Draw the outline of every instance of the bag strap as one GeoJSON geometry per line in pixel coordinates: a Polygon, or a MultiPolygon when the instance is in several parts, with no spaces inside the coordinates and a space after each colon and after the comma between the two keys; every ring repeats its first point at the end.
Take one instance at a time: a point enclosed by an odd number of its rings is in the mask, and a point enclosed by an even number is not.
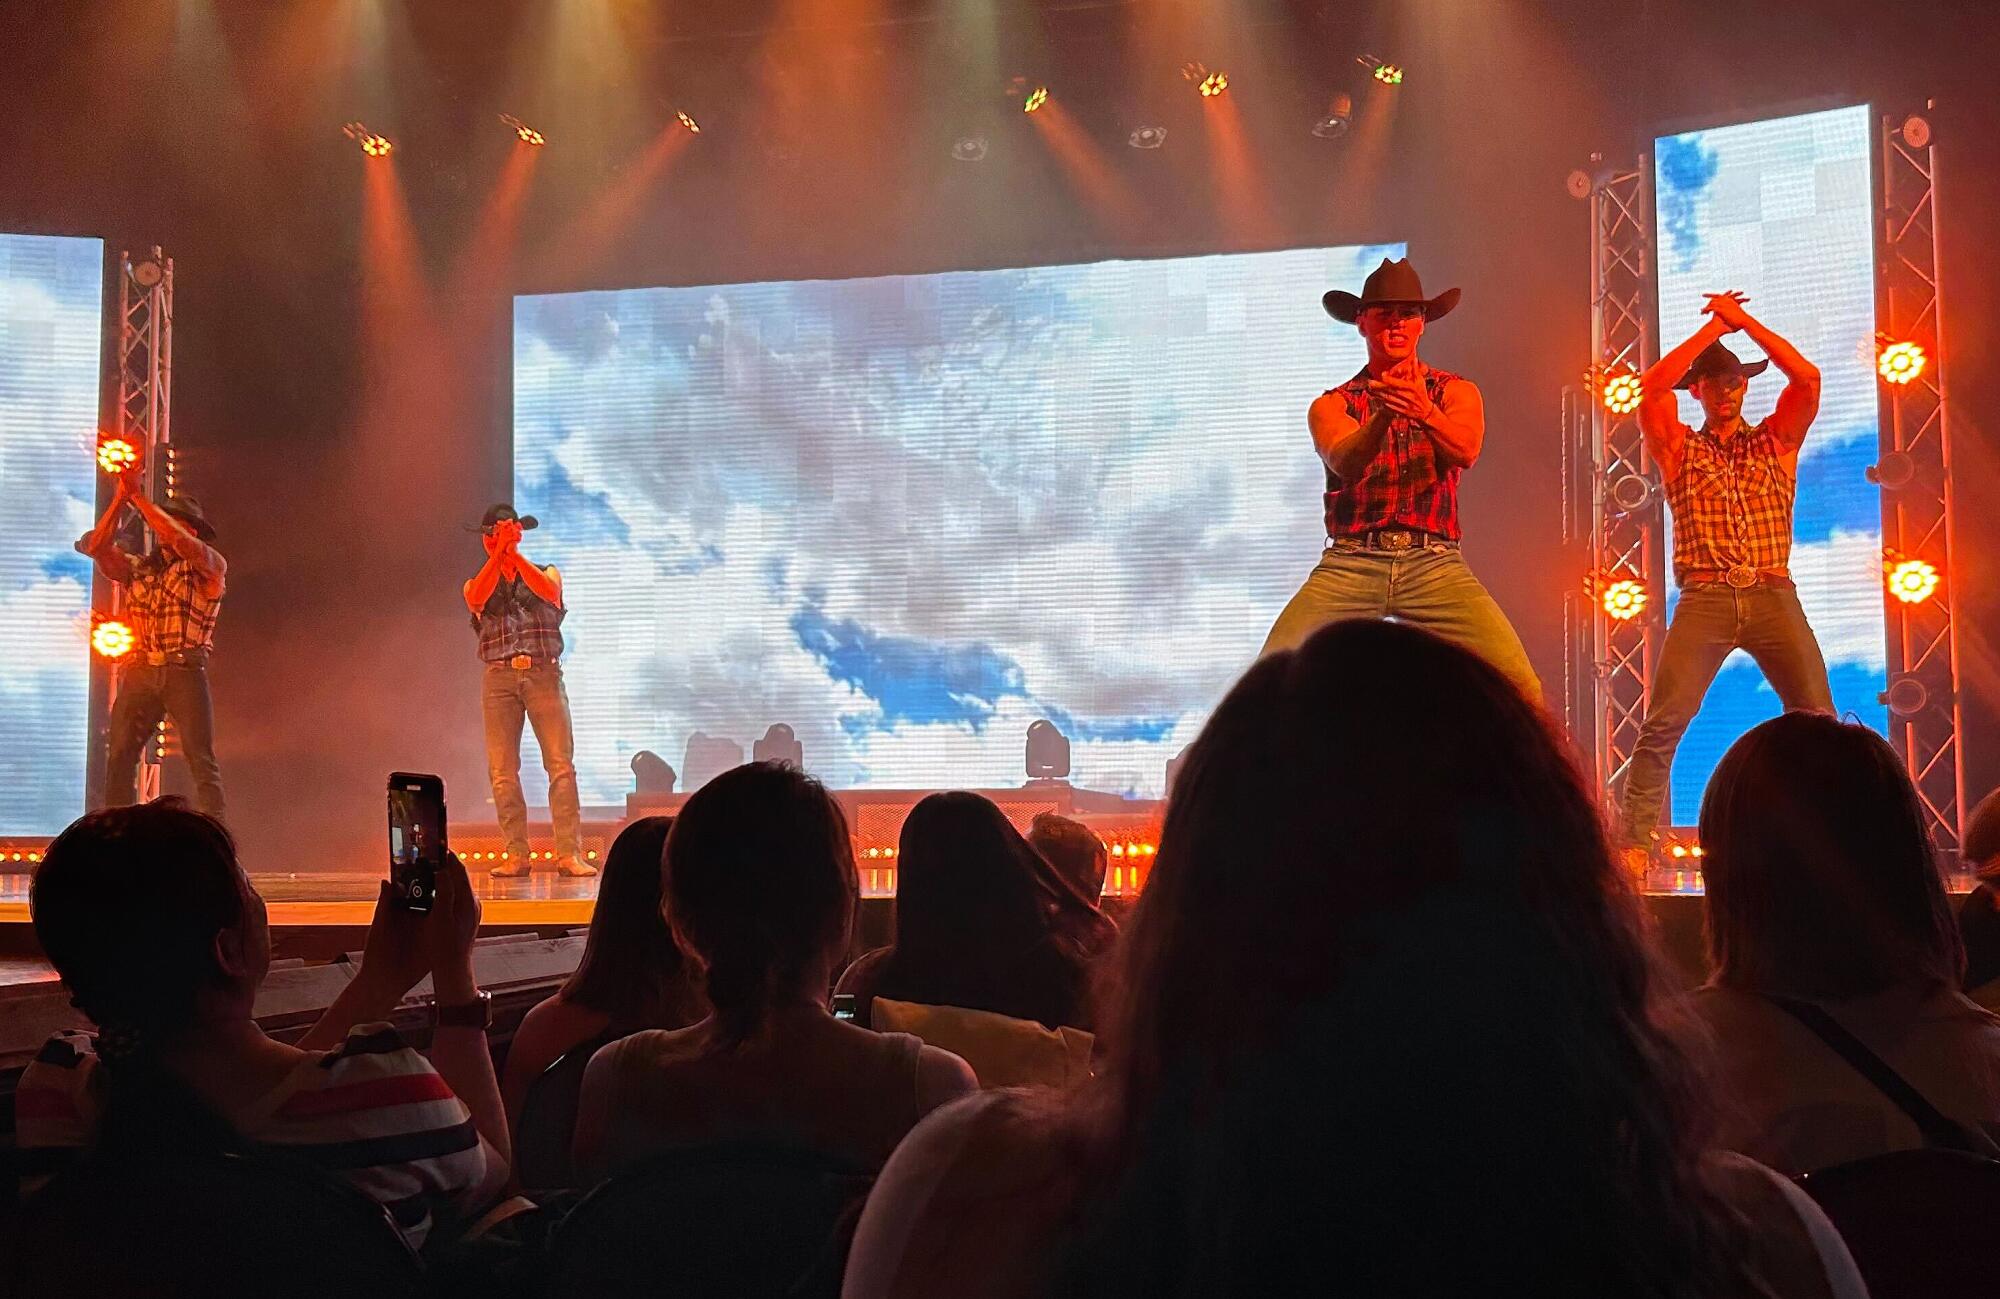
{"type": "Polygon", "coordinates": [[[1942,1113],[1892,1067],[1823,1008],[1811,1002],[1766,994],[1767,999],[1801,1023],[1901,1110],[1916,1125],[1928,1147],[1985,1155],[1991,1152],[1990,1144],[1977,1141],[1961,1124],[1942,1113]]]}

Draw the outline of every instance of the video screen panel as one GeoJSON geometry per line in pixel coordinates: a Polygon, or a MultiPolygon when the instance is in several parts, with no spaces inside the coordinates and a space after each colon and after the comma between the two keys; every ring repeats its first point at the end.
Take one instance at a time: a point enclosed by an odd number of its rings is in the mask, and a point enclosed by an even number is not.
{"type": "Polygon", "coordinates": [[[1048,718],[1071,739],[1074,784],[1103,791],[1157,797],[1167,767],[1255,652],[1323,546],[1322,472],[1304,423],[1311,399],[1359,371],[1366,353],[1354,329],[1329,320],[1319,302],[1327,287],[1356,286],[1397,244],[840,280],[661,288],[519,297],[514,316],[516,506],[541,518],[522,552],[563,572],[567,676],[583,801],[615,803],[633,788],[632,755],[650,748],[675,766],[690,789],[781,722],[797,731],[806,768],[836,788],[1008,787],[1022,783],[1027,726],[1048,718]]]}
{"type": "Polygon", "coordinates": [[[55,834],[83,811],[88,737],[90,564],[72,545],[92,524],[97,479],[93,450],[99,413],[99,371],[103,324],[103,245],[99,239],[0,234],[0,834],[29,836],[55,834]]]}
{"type": "MultiPolygon", "coordinates": [[[[1663,137],[1654,141],[1659,338],[1663,353],[1695,331],[1706,294],[1735,288],[1750,296],[1749,312],[1796,346],[1823,373],[1820,411],[1800,454],[1792,568],[1801,600],[1826,658],[1836,708],[1878,729],[1885,729],[1886,637],[1881,558],[1882,532],[1879,490],[1864,475],[1879,453],[1879,415],[1874,361],[1875,287],[1870,109],[1865,104],[1663,137]]],[[[1724,665],[1677,754],[1672,773],[1672,822],[1693,825],[1710,775],[1724,751],[1749,728],[1781,711],[1777,697],[1749,656],[1738,650],[1724,665]]],[[[1774,366],[1750,382],[1742,414],[1753,424],[1769,415],[1785,382],[1774,366]]],[[[1745,360],[1760,359],[1762,351],[1739,332],[1724,343],[1745,360]]],[[[1700,404],[1684,392],[1680,415],[1691,428],[1702,425],[1700,404]]]]}

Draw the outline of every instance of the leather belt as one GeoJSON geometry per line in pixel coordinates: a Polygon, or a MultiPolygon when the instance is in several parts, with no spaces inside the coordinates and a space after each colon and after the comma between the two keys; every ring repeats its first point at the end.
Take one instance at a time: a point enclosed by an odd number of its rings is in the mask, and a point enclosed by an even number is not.
{"type": "Polygon", "coordinates": [[[1423,549],[1433,545],[1457,546],[1457,542],[1450,538],[1418,529],[1386,528],[1366,531],[1334,538],[1335,541],[1357,542],[1367,549],[1395,552],[1423,549]]]}
{"type": "Polygon", "coordinates": [[[171,651],[144,651],[141,656],[146,666],[204,666],[208,651],[204,648],[171,651]]]}
{"type": "Polygon", "coordinates": [[[1740,565],[1725,569],[1695,569],[1679,575],[1678,582],[1683,586],[1695,583],[1720,583],[1739,590],[1763,586],[1785,589],[1795,589],[1795,582],[1786,571],[1773,569],[1757,569],[1747,565],[1740,565]]]}

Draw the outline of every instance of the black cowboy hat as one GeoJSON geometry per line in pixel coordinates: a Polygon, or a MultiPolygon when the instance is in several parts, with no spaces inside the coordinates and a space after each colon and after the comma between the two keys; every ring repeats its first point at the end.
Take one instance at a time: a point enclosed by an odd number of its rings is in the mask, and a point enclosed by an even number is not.
{"type": "Polygon", "coordinates": [[[1409,304],[1424,307],[1425,320],[1435,320],[1449,313],[1458,303],[1462,291],[1455,287],[1429,299],[1425,298],[1418,274],[1407,258],[1393,262],[1385,258],[1374,272],[1367,277],[1359,296],[1339,290],[1328,291],[1321,300],[1328,314],[1346,323],[1354,323],[1362,310],[1369,306],[1409,304]]]}
{"type": "Polygon", "coordinates": [[[1768,359],[1745,363],[1718,340],[1711,343],[1696,357],[1686,373],[1674,387],[1689,390],[1700,378],[1739,375],[1746,380],[1763,372],[1769,365],[1768,359]]]}
{"type": "Polygon", "coordinates": [[[181,521],[204,543],[211,542],[216,538],[216,530],[203,511],[199,501],[194,497],[182,494],[172,497],[160,506],[163,511],[181,521]]]}
{"type": "Polygon", "coordinates": [[[484,512],[480,524],[470,530],[483,533],[489,531],[497,522],[510,520],[517,522],[524,531],[536,529],[539,525],[538,519],[532,515],[519,515],[511,504],[499,503],[491,506],[484,512]]]}

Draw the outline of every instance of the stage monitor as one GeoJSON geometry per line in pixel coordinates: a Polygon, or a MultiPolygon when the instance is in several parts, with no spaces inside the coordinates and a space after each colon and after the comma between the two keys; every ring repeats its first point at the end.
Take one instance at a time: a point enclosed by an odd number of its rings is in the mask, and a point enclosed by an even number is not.
{"type": "MultiPolygon", "coordinates": [[[[1750,313],[1794,344],[1823,373],[1820,409],[1799,458],[1792,570],[1805,611],[1825,655],[1837,710],[1885,729],[1886,646],[1880,494],[1864,473],[1878,458],[1879,411],[1874,363],[1875,289],[1872,112],[1864,105],[1660,137],[1654,143],[1659,350],[1671,349],[1699,327],[1704,294],[1732,289],[1747,293],[1750,313]]],[[[1681,826],[1694,823],[1707,780],[1724,751],[1748,729],[1780,711],[1777,697],[1749,656],[1739,650],[1726,661],[1678,752],[1672,773],[1671,821],[1681,826]]],[[[1773,368],[1750,382],[1742,416],[1753,423],[1769,415],[1786,380],[1773,368]]],[[[1724,343],[1747,361],[1762,358],[1762,351],[1739,332],[1724,343]]],[[[1691,395],[1681,395],[1681,418],[1693,428],[1702,425],[1702,411],[1691,395]]]]}
{"type": "MultiPolygon", "coordinates": [[[[631,788],[634,753],[691,754],[694,736],[747,748],[774,723],[793,727],[807,768],[834,788],[1008,787],[1023,783],[1026,730],[1046,718],[1069,738],[1077,786],[1157,797],[1167,770],[1260,643],[1321,552],[1323,474],[1304,423],[1311,400],[1361,369],[1363,341],[1321,310],[1326,288],[1358,286],[1380,259],[1404,251],[1394,244],[824,281],[657,288],[521,297],[515,310],[515,503],[542,521],[522,545],[529,559],[561,567],[567,606],[565,670],[584,802],[618,802],[631,788]]],[[[689,756],[687,788],[705,774],[689,756]]]]}
{"type": "Polygon", "coordinates": [[[93,522],[96,481],[94,447],[99,410],[99,368],[102,343],[103,249],[99,239],[0,234],[0,835],[38,836],[57,833],[84,809],[90,667],[91,566],[72,546],[93,522]]]}

